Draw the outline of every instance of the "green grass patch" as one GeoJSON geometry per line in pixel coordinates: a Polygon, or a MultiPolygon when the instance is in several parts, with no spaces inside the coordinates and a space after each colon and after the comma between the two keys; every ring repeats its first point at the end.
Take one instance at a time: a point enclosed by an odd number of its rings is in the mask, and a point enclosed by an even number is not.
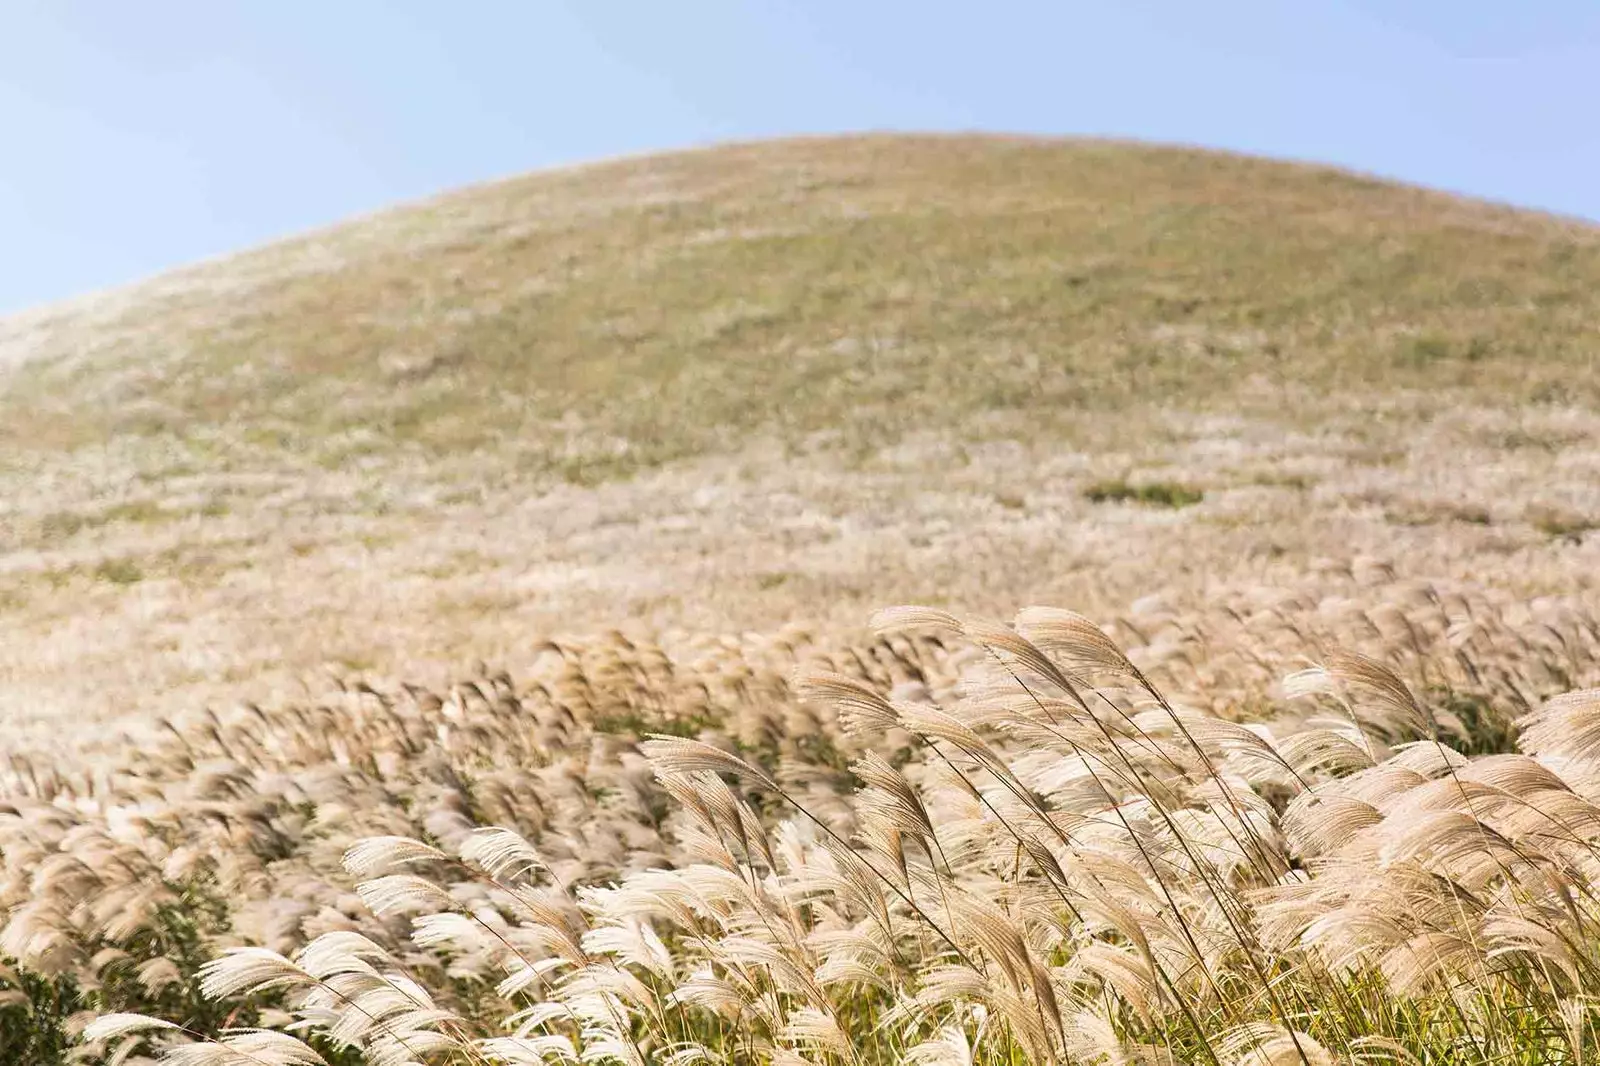
{"type": "Polygon", "coordinates": [[[143,580],[145,576],[143,569],[133,560],[125,558],[103,560],[94,567],[93,575],[97,579],[121,586],[133,585],[143,580]]]}
{"type": "Polygon", "coordinates": [[[37,520],[36,532],[39,543],[52,544],[67,541],[84,531],[96,529],[116,523],[149,524],[171,521],[177,518],[177,514],[150,500],[135,500],[120,503],[96,510],[59,510],[46,513],[37,520]]]}
{"type": "Polygon", "coordinates": [[[166,521],[175,517],[172,512],[149,500],[136,500],[117,504],[108,508],[99,515],[99,523],[106,524],[116,522],[125,522],[141,524],[166,521]]]}
{"type": "Polygon", "coordinates": [[[1083,490],[1083,497],[1094,503],[1131,503],[1158,508],[1179,509],[1200,503],[1205,496],[1202,490],[1174,482],[1162,481],[1138,483],[1118,479],[1096,482],[1083,490]]]}

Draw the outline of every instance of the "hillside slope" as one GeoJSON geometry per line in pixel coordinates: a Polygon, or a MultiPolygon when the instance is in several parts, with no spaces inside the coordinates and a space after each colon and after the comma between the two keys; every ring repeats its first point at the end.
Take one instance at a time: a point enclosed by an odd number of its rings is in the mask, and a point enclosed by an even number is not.
{"type": "Polygon", "coordinates": [[[1600,554],[1589,528],[1600,521],[1600,230],[1319,168],[1193,151],[1100,142],[870,136],[735,146],[554,171],[462,191],[0,324],[0,712],[47,728],[65,709],[96,715],[264,692],[323,664],[421,675],[471,658],[516,659],[544,632],[630,625],[711,631],[785,623],[852,624],[880,603],[916,598],[997,614],[1036,600],[1100,606],[1156,590],[1193,599],[1216,586],[1301,576],[1319,560],[1378,553],[1404,571],[1487,580],[1526,595],[1587,589],[1600,554]]]}

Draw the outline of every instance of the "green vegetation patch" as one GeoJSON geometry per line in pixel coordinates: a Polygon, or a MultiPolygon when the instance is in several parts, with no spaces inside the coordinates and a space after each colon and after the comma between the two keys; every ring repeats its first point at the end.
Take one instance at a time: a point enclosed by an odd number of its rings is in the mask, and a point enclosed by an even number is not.
{"type": "Polygon", "coordinates": [[[104,560],[97,564],[94,570],[94,575],[97,579],[124,586],[135,584],[144,579],[144,570],[131,559],[121,558],[104,560]]]}
{"type": "Polygon", "coordinates": [[[1146,506],[1174,509],[1184,508],[1201,502],[1205,496],[1202,490],[1174,482],[1159,481],[1134,484],[1123,479],[1096,482],[1083,491],[1083,497],[1094,503],[1134,503],[1146,506]]]}

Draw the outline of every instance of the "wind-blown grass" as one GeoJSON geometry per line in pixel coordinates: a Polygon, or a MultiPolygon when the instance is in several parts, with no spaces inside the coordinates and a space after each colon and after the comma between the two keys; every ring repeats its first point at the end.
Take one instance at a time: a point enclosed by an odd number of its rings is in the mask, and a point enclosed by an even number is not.
{"type": "Polygon", "coordinates": [[[1366,587],[1337,612],[1293,605],[1182,617],[1147,605],[1108,629],[1068,611],[1029,608],[1007,626],[918,607],[884,612],[874,642],[834,653],[795,637],[716,648],[692,662],[630,640],[553,647],[543,676],[519,689],[504,675],[469,680],[442,694],[357,686],[320,703],[176,722],[174,739],[95,779],[14,762],[1,827],[7,914],[0,945],[32,980],[79,984],[82,1054],[154,1055],[174,1063],[875,1062],[1580,1062],[1592,1055],[1598,914],[1591,899],[1600,829],[1600,695],[1570,688],[1600,681],[1600,625],[1578,602],[1526,608],[1474,589],[1400,582],[1366,587]],[[150,936],[185,890],[224,904],[199,953],[177,957],[150,936]],[[113,998],[118,966],[150,983],[149,1004],[113,998]]]}

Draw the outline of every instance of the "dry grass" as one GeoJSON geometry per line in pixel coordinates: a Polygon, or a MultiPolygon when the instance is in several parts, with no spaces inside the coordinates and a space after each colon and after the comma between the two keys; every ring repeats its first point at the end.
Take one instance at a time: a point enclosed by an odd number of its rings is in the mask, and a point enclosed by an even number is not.
{"type": "Polygon", "coordinates": [[[878,137],[744,146],[600,165],[484,186],[1,324],[0,475],[0,710],[37,744],[59,744],[59,713],[109,720],[232,699],[241,686],[286,696],[324,664],[441,682],[479,657],[521,669],[530,632],[582,632],[628,620],[644,633],[764,630],[794,618],[852,628],[879,603],[913,600],[1002,613],[1037,599],[1104,613],[1157,587],[1187,596],[1296,576],[1322,556],[1384,555],[1413,573],[1467,580],[1501,574],[1531,597],[1591,582],[1600,499],[1592,323],[1600,312],[1600,242],[1591,228],[1315,169],[1202,153],[1089,142],[878,137]],[[1092,503],[1084,490],[1117,481],[1178,484],[1205,497],[1180,510],[1092,503]]]}
{"type": "Polygon", "coordinates": [[[554,173],[472,190],[0,325],[0,802],[0,1062],[230,1063],[829,1062],[1584,1063],[1596,1055],[1600,702],[1600,441],[1594,344],[1600,242],[1591,228],[1309,168],[1139,146],[987,139],[866,138],[735,147],[554,173]],[[862,623],[883,602],[931,603],[874,634],[862,623]],[[1070,602],[1095,619],[1032,609],[1008,626],[969,619],[1070,602]]]}
{"type": "Polygon", "coordinates": [[[1600,617],[1575,601],[1522,606],[1484,590],[1402,581],[1370,567],[1324,574],[1301,593],[1265,592],[1189,614],[1146,603],[1105,628],[1069,612],[1029,608],[1009,627],[920,608],[886,612],[873,642],[832,652],[803,635],[706,645],[692,662],[623,638],[548,647],[537,677],[479,676],[438,692],[350,685],[315,702],[175,720],[165,741],[84,772],[13,759],[0,829],[0,948],[20,962],[0,1014],[15,1039],[77,1045],[84,1056],[157,1054],[172,1063],[668,1061],[873,1062],[1580,1062],[1598,1050],[1591,1012],[1600,918],[1589,895],[1600,832],[1599,696],[1566,688],[1600,683],[1600,617]]]}

